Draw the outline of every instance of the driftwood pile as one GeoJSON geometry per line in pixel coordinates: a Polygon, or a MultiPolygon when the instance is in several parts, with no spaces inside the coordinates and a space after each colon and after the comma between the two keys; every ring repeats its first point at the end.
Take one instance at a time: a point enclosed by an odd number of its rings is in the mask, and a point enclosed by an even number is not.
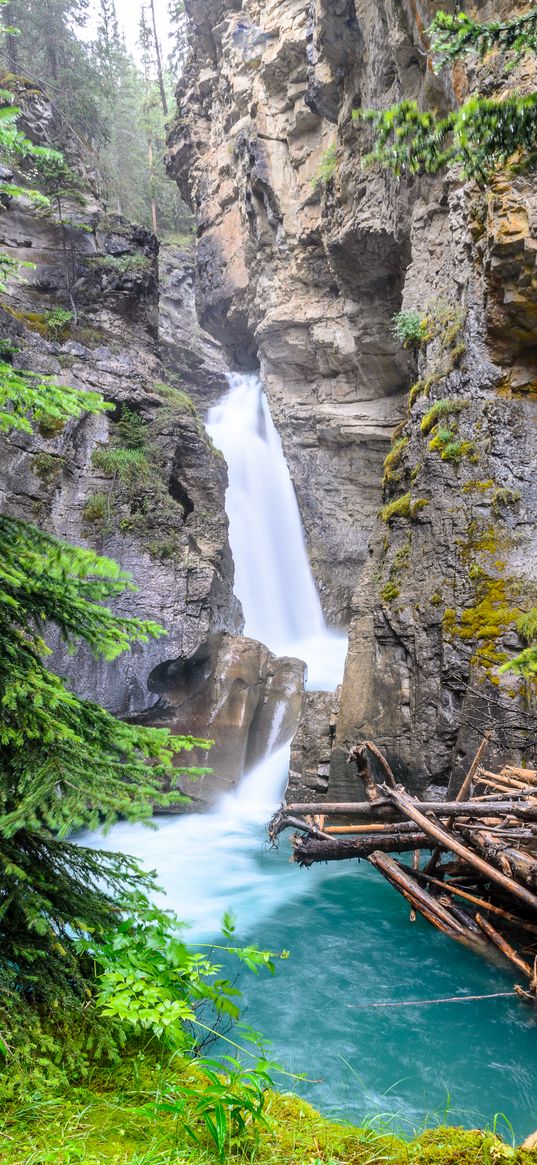
{"type": "Polygon", "coordinates": [[[355,762],[368,801],[344,803],[300,803],[283,806],[270,822],[269,835],[273,844],[287,827],[296,830],[292,838],[293,860],[305,867],[317,862],[366,858],[411,904],[411,920],[419,913],[445,934],[489,954],[500,952],[524,978],[524,986],[516,984],[517,993],[530,1003],[537,1003],[537,771],[507,765],[497,775],[481,766],[488,740],[485,736],[455,801],[423,802],[398,785],[384,756],[371,741],[354,747],[349,759],[355,762]],[[412,864],[399,862],[393,854],[413,853],[412,864]],[[428,851],[423,863],[422,851],[428,851]]]}

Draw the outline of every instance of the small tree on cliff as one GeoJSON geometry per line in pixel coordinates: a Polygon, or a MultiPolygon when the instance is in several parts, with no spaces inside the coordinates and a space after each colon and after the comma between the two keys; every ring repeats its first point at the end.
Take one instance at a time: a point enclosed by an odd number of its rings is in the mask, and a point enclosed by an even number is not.
{"type": "MultiPolygon", "coordinates": [[[[537,161],[537,92],[522,96],[512,95],[502,99],[473,97],[459,108],[443,117],[432,111],[421,111],[415,101],[406,100],[384,111],[356,110],[353,116],[372,125],[375,136],[375,148],[363,159],[366,165],[378,162],[397,174],[436,173],[445,166],[460,163],[465,176],[484,184],[495,170],[500,169],[512,160],[523,161],[527,167],[537,161]]],[[[537,51],[537,8],[509,22],[476,23],[463,13],[453,16],[439,11],[431,25],[432,51],[439,67],[469,53],[482,57],[492,49],[504,50],[518,57],[523,51],[537,51]]]]}

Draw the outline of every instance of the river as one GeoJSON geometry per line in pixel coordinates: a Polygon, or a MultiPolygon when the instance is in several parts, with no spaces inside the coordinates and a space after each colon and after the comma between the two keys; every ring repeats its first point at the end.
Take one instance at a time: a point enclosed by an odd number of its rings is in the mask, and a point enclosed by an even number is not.
{"type": "MultiPolygon", "coordinates": [[[[503,1113],[519,1139],[537,1128],[537,1017],[513,995],[466,1002],[416,1005],[413,1001],[512,992],[513,975],[439,934],[420,919],[410,924],[408,906],[367,863],[340,863],[303,872],[290,863],[285,839],[277,853],[266,846],[266,823],[285,790],[289,751],[286,747],[267,759],[209,814],[162,818],[158,835],[140,826],[117,825],[103,844],[135,855],[157,871],[170,907],[191,924],[191,942],[215,939],[224,910],[234,910],[238,940],[292,953],[288,961],[279,963],[273,979],[242,976],[247,1021],[271,1038],[273,1056],[294,1072],[305,1072],[309,1080],[292,1084],[323,1111],[359,1122],[383,1114],[406,1132],[443,1121],[471,1126],[494,1123],[495,1113],[503,1113]]],[[[342,676],[346,638],[326,628],[307,559],[296,501],[279,440],[256,376],[232,376],[229,395],[209,413],[208,429],[216,446],[224,452],[231,475],[227,503],[238,594],[245,612],[246,632],[279,653],[297,655],[308,662],[308,686],[333,691],[342,676]]],[[[504,1119],[498,1126],[510,1133],[504,1119]]]]}

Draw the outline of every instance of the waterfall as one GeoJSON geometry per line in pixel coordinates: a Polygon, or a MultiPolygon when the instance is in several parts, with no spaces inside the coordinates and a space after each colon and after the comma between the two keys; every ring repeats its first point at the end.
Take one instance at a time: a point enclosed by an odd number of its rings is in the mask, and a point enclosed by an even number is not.
{"type": "MultiPolygon", "coordinates": [[[[229,484],[226,502],[236,574],[235,591],[245,610],[245,633],[264,642],[275,653],[303,658],[308,666],[308,686],[316,690],[334,690],[341,680],[348,637],[331,631],[326,626],[308,560],[297,502],[280,441],[258,376],[234,374],[229,377],[230,389],[222,401],[210,410],[207,429],[215,445],[222,451],[228,464],[229,484]]],[[[133,854],[151,869],[158,854],[158,876],[168,895],[167,901],[193,928],[192,937],[213,935],[226,908],[235,909],[243,930],[257,927],[263,918],[288,899],[290,884],[297,888],[293,870],[273,856],[262,860],[266,824],[286,788],[290,742],[267,756],[232,793],[224,795],[211,813],[160,819],[158,838],[142,826],[119,823],[105,839],[108,848],[133,854]]],[[[103,844],[101,835],[85,834],[78,839],[85,844],[103,844]]],[[[272,736],[276,742],[283,706],[276,710],[272,736]]],[[[327,876],[319,871],[310,875],[309,884],[327,876]]]]}
{"type": "Polygon", "coordinates": [[[278,655],[292,655],[304,659],[308,666],[308,686],[316,690],[334,690],[342,675],[347,641],[345,635],[332,633],[327,629],[308,560],[298,505],[283,451],[259,377],[235,373],[229,376],[230,389],[222,401],[210,410],[207,427],[214,444],[223,454],[227,462],[229,478],[226,506],[229,519],[229,536],[235,567],[235,591],[242,604],[245,618],[245,634],[262,642],[278,655]]]}

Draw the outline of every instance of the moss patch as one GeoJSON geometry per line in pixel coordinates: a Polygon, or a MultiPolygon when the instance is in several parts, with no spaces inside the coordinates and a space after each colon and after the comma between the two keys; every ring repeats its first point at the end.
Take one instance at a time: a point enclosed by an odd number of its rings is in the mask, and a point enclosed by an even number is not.
{"type": "Polygon", "coordinates": [[[32,459],[32,470],[36,476],[40,478],[44,484],[50,485],[60,477],[66,460],[62,456],[51,454],[47,452],[40,452],[32,459]]]}
{"type": "Polygon", "coordinates": [[[422,434],[426,435],[430,433],[440,420],[444,418],[453,416],[461,412],[469,407],[470,402],[461,398],[444,398],[435,402],[422,419],[420,427],[422,434]]]}
{"type": "Polygon", "coordinates": [[[416,519],[420,511],[431,503],[426,499],[417,499],[413,500],[410,492],[408,492],[388,504],[381,509],[380,514],[381,519],[388,524],[398,518],[412,520],[416,519]]]}
{"type": "MultiPolygon", "coordinates": [[[[184,1115],[198,1138],[194,1144],[174,1112],[161,1110],[157,1117],[151,1106],[157,1098],[171,1097],[176,1086],[199,1083],[200,1074],[194,1062],[175,1059],[169,1064],[160,1062],[150,1053],[127,1057],[111,1071],[93,1074],[90,1085],[45,1097],[37,1095],[23,1105],[5,1104],[0,1115],[0,1133],[2,1137],[2,1165],[27,1165],[31,1163],[62,1165],[171,1165],[180,1161],[195,1165],[216,1165],[219,1159],[200,1120],[188,1102],[184,1115]]],[[[429,1130],[410,1141],[373,1127],[358,1128],[326,1119],[299,1096],[268,1091],[265,1100],[266,1128],[260,1128],[257,1142],[250,1124],[241,1136],[230,1138],[225,1154],[226,1163],[269,1165],[386,1165],[500,1165],[503,1161],[517,1165],[536,1165],[537,1153],[511,1149],[494,1133],[445,1127],[429,1130]]]]}
{"type": "Polygon", "coordinates": [[[401,481],[402,475],[402,463],[404,453],[409,444],[409,440],[408,436],[400,436],[395,439],[391,450],[388,454],[384,462],[383,489],[395,485],[401,481]]]}

